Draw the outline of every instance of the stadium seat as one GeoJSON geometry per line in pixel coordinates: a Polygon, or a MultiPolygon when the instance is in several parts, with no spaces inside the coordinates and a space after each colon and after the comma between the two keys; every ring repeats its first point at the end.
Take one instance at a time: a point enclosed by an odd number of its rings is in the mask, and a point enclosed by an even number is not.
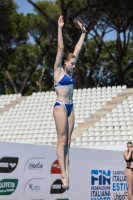
{"type": "MultiPolygon", "coordinates": [[[[24,100],[12,107],[7,111],[3,113],[0,117],[0,138],[4,140],[8,140],[12,141],[29,143],[31,142],[39,144],[52,144],[57,142],[57,137],[55,124],[52,113],[54,101],[55,101],[56,95],[54,91],[48,92],[35,92],[24,100]]],[[[98,145],[112,145],[115,140],[115,145],[118,144],[118,140],[121,136],[122,139],[126,134],[130,137],[133,130],[132,122],[133,120],[133,96],[131,95],[121,103],[105,115],[89,127],[88,126],[88,131],[81,131],[81,135],[75,139],[71,144],[75,146],[98,145]]],[[[74,89],[74,97],[75,123],[74,127],[77,128],[81,124],[85,122],[98,112],[110,101],[118,95],[124,89],[126,89],[126,86],[117,86],[109,87],[102,87],[94,88],[74,89]]],[[[17,95],[2,95],[0,98],[0,105],[3,107],[10,104],[11,102],[16,100],[21,94],[17,95]]],[[[122,145],[124,142],[124,138],[121,143],[122,145]]]]}

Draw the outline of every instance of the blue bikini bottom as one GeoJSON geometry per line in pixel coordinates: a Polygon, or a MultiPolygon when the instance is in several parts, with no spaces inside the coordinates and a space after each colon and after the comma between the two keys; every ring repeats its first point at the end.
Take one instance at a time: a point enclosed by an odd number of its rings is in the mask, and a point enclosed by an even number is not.
{"type": "Polygon", "coordinates": [[[59,106],[61,106],[65,108],[67,113],[68,118],[69,117],[73,109],[73,103],[68,103],[64,102],[56,101],[54,105],[54,107],[59,106]]]}

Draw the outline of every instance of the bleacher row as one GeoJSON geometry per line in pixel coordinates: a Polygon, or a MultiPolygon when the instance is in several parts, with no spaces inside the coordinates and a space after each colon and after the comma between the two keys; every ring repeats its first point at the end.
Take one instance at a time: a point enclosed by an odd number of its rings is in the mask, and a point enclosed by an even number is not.
{"type": "Polygon", "coordinates": [[[13,94],[7,95],[9,94],[5,95],[1,95],[0,98],[0,108],[4,108],[6,104],[7,105],[8,105],[13,101],[15,101],[18,97],[22,97],[21,96],[20,92],[19,94],[13,94]]]}
{"type": "Polygon", "coordinates": [[[120,104],[118,105],[116,109],[112,109],[112,111],[106,115],[107,116],[103,118],[102,117],[100,121],[95,123],[94,126],[90,127],[87,132],[83,132],[81,136],[82,137],[77,137],[76,140],[73,145],[79,146],[80,145],[86,145],[84,146],[91,145],[122,145],[127,143],[127,141],[133,140],[133,95],[130,96],[120,104]]]}
{"type": "MultiPolygon", "coordinates": [[[[57,141],[57,137],[54,119],[53,118],[53,105],[56,99],[56,95],[54,91],[49,92],[42,92],[34,93],[30,96],[18,103],[13,107],[3,113],[0,117],[0,140],[6,141],[21,142],[31,143],[48,144],[55,144],[57,141]]],[[[98,122],[94,124],[94,126],[88,129],[88,131],[82,133],[81,137],[77,137],[75,141],[71,142],[73,146],[100,145],[123,144],[132,137],[131,133],[133,130],[132,122],[133,118],[133,111],[132,107],[133,103],[133,95],[128,97],[122,104],[118,105],[116,109],[114,109],[98,122]]],[[[74,89],[74,97],[75,123],[75,128],[79,126],[79,124],[84,123],[84,119],[89,119],[97,110],[102,109],[102,106],[106,105],[106,103],[111,101],[127,87],[125,86],[111,87],[81,89],[74,89]]],[[[5,98],[3,94],[0,99],[4,99],[8,100],[8,98],[17,98],[16,94],[5,98]]],[[[3,103],[4,107],[6,104],[3,103]]],[[[20,93],[18,96],[20,97],[20,93]]]]}

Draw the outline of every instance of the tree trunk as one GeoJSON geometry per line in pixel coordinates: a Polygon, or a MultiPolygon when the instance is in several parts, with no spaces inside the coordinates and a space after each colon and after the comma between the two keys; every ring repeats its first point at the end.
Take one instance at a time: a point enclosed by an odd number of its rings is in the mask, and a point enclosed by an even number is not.
{"type": "Polygon", "coordinates": [[[35,64],[32,68],[29,73],[24,80],[21,88],[19,92],[22,94],[26,86],[27,81],[28,81],[36,69],[36,68],[42,59],[43,59],[44,53],[38,58],[38,59],[35,64]]]}
{"type": "Polygon", "coordinates": [[[13,88],[14,93],[18,94],[18,91],[16,86],[11,76],[7,66],[6,59],[1,55],[0,54],[0,58],[2,62],[2,66],[5,70],[5,72],[9,80],[9,81],[11,84],[13,88]]]}
{"type": "Polygon", "coordinates": [[[8,70],[7,68],[5,71],[5,72],[13,88],[14,92],[14,93],[18,94],[18,91],[16,86],[11,76],[10,75],[9,71],[8,70]]]}
{"type": "Polygon", "coordinates": [[[118,66],[118,83],[121,85],[125,84],[124,83],[123,73],[122,68],[122,63],[120,59],[119,59],[117,64],[118,66]]]}

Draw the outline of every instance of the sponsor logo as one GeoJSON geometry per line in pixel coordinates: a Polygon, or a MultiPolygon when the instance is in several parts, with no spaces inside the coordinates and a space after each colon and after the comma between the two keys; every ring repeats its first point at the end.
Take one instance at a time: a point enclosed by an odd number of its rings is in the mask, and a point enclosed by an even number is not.
{"type": "Polygon", "coordinates": [[[13,172],[16,168],[17,167],[19,158],[15,157],[4,157],[0,159],[0,173],[9,173],[13,172]]]}
{"type": "Polygon", "coordinates": [[[13,169],[16,165],[16,163],[10,163],[10,165],[13,169]]]}
{"type": "Polygon", "coordinates": [[[59,165],[58,160],[54,161],[54,163],[52,165],[51,170],[51,174],[61,174],[60,166],[59,165]]]}
{"type": "MultiPolygon", "coordinates": [[[[24,193],[28,193],[28,195],[30,191],[30,195],[33,191],[34,193],[37,192],[41,192],[44,188],[45,183],[43,178],[37,178],[33,179],[30,179],[26,184],[24,188],[23,194],[24,193]]],[[[44,198],[42,197],[40,196],[40,198],[44,198]]]]}
{"type": "MultiPolygon", "coordinates": [[[[54,161],[54,163],[52,165],[51,170],[51,174],[61,174],[60,166],[59,165],[58,160],[54,161]]],[[[70,161],[69,160],[69,162],[70,162],[70,161]]]]}
{"type": "Polygon", "coordinates": [[[13,193],[16,189],[18,184],[18,179],[4,179],[0,181],[0,195],[9,195],[13,193]]]}
{"type": "Polygon", "coordinates": [[[28,169],[31,170],[42,170],[43,168],[43,163],[39,163],[41,162],[35,163],[29,162],[28,165],[28,169]]]}
{"type": "Polygon", "coordinates": [[[62,181],[59,179],[55,181],[54,182],[51,187],[50,194],[61,194],[65,192],[66,190],[63,186],[62,181]]]}
{"type": "Polygon", "coordinates": [[[127,195],[127,192],[119,193],[121,192],[117,193],[119,192],[114,192],[113,194],[114,198],[112,199],[117,200],[122,200],[126,199],[127,195]]]}
{"type": "Polygon", "coordinates": [[[40,158],[32,157],[34,158],[30,158],[26,163],[24,169],[24,171],[31,170],[31,171],[34,170],[43,170],[44,166],[44,164],[45,158],[40,158]]]}
{"type": "Polygon", "coordinates": [[[29,183],[29,187],[32,191],[33,192],[40,192],[41,190],[41,186],[39,185],[34,185],[33,183],[29,183]]]}

